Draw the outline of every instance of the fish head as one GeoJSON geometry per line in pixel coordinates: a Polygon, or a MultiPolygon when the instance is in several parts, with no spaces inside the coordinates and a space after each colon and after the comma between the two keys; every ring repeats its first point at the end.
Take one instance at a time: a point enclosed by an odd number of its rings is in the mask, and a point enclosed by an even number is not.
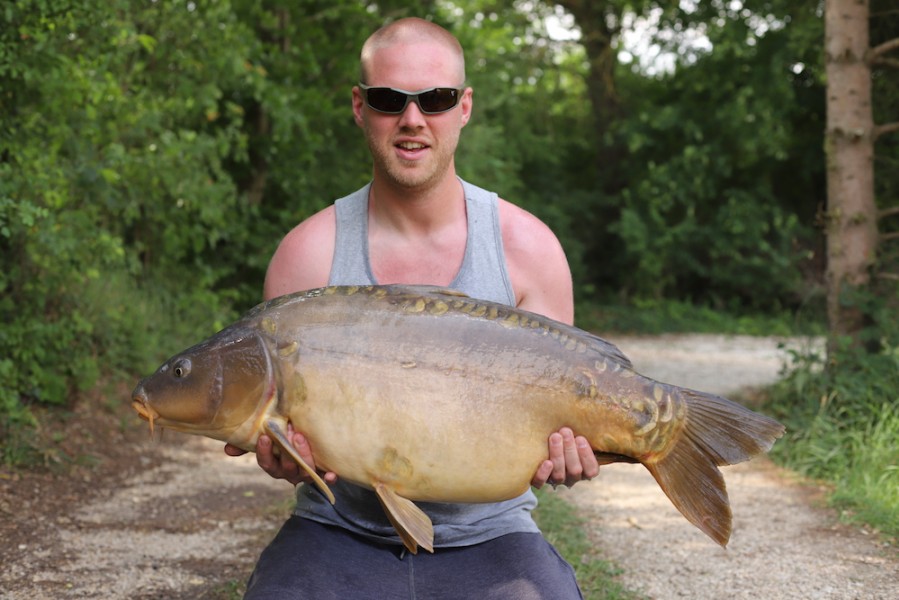
{"type": "Polygon", "coordinates": [[[234,432],[265,410],[276,393],[272,364],[264,341],[257,330],[242,327],[227,329],[207,340],[170,358],[154,373],[139,382],[132,394],[132,405],[139,415],[150,423],[151,433],[156,425],[194,434],[203,435],[225,441],[232,441],[234,432]]]}

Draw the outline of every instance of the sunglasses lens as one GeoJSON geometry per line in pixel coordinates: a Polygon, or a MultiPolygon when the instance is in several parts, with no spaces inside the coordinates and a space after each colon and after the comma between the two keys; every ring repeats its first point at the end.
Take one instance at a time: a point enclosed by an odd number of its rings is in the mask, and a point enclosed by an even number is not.
{"type": "Polygon", "coordinates": [[[406,95],[390,88],[369,88],[366,92],[366,96],[369,106],[378,111],[388,113],[398,113],[402,111],[406,104],[406,95]]]}
{"type": "Polygon", "coordinates": [[[438,113],[447,111],[455,107],[458,102],[459,96],[459,91],[452,88],[436,88],[436,89],[420,94],[418,99],[419,105],[423,112],[430,113],[438,113]]]}
{"type": "Polygon", "coordinates": [[[418,105],[422,112],[429,114],[445,112],[455,107],[458,103],[460,96],[460,90],[453,88],[436,88],[417,94],[407,94],[401,91],[385,87],[373,87],[365,89],[366,101],[371,108],[380,112],[391,114],[399,114],[406,108],[408,98],[417,98],[418,105]]]}

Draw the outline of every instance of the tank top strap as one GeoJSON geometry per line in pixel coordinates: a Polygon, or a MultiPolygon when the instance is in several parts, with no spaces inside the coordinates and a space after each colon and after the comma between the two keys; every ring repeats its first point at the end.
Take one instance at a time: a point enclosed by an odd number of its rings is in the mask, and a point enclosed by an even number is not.
{"type": "Polygon", "coordinates": [[[473,185],[460,179],[465,193],[468,234],[465,252],[461,268],[450,286],[473,297],[513,306],[516,302],[506,262],[499,219],[499,207],[497,194],[473,185]]]}
{"type": "Polygon", "coordinates": [[[336,232],[334,253],[328,285],[374,285],[376,282],[370,265],[368,247],[368,201],[371,182],[361,189],[335,201],[336,232]]]}

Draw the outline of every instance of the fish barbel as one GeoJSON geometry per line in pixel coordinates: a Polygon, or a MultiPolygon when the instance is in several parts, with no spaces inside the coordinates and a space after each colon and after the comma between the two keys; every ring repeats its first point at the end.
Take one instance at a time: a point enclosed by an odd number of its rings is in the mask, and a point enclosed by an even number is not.
{"type": "Polygon", "coordinates": [[[316,467],[336,473],[340,478],[374,490],[405,545],[414,553],[419,545],[433,552],[433,530],[429,519],[413,501],[472,503],[503,501],[523,494],[547,453],[547,436],[565,426],[587,439],[600,463],[629,462],[643,464],[684,517],[724,547],[730,538],[732,516],[720,466],[739,463],[768,450],[785,429],[777,421],[720,397],[656,381],[636,373],[628,359],[613,344],[582,330],[515,308],[470,298],[451,290],[424,286],[324,287],[277,298],[259,305],[214,336],[166,361],[154,374],[140,381],[132,395],[132,407],[151,424],[210,437],[253,452],[259,435],[266,434],[308,472],[321,492],[334,503],[329,487],[295,452],[287,437],[287,422],[309,439],[316,467]]]}

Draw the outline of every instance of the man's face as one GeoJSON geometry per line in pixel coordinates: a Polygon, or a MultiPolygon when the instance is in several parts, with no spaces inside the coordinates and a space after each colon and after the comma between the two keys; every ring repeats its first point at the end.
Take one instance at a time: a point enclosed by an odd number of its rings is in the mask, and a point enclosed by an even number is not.
{"type": "MultiPolygon", "coordinates": [[[[378,112],[367,106],[358,87],[353,89],[353,103],[356,122],[363,129],[373,157],[375,176],[384,178],[395,185],[412,190],[425,189],[439,182],[451,168],[454,173],[454,155],[462,128],[470,118],[472,90],[466,88],[458,105],[447,112],[429,115],[422,113],[417,104],[410,101],[402,114],[387,114],[378,112]]],[[[438,44],[417,42],[405,44],[401,43],[378,49],[374,54],[368,66],[366,84],[375,87],[388,87],[411,91],[416,91],[436,87],[459,87],[463,84],[459,59],[451,50],[438,44]]]]}

